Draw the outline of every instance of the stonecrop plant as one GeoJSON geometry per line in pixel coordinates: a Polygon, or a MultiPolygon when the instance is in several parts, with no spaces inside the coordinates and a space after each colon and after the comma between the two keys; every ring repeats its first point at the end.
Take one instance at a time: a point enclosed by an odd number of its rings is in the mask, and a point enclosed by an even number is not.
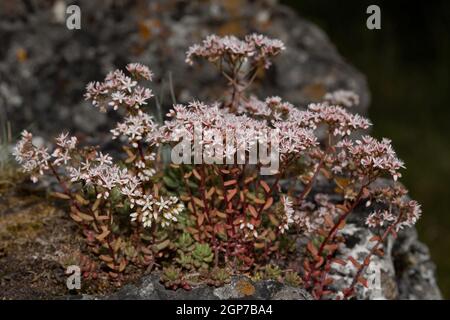
{"type": "MultiPolygon", "coordinates": [[[[378,140],[362,133],[372,124],[367,119],[348,110],[360,102],[357,94],[342,90],[326,94],[322,102],[310,104],[304,111],[277,97],[269,97],[261,100],[249,93],[250,86],[285,48],[281,41],[254,34],[241,40],[233,36],[220,37],[213,35],[188,49],[186,62],[192,65],[203,58],[209,61],[224,78],[224,97],[217,101],[202,102],[195,100],[186,105],[174,104],[162,125],[154,119],[149,102],[154,93],[143,85],[154,77],[149,68],[137,63],[128,64],[125,71],[117,70],[108,74],[103,82],[93,82],[87,85],[85,97],[101,112],[113,109],[124,118],[111,130],[112,138],[119,141],[123,152],[115,158],[92,146],[80,146],[77,138],[64,133],[57,137],[53,149],[35,146],[32,134],[24,130],[14,152],[16,158],[35,183],[44,174],[54,175],[61,188],[52,194],[69,202],[71,218],[80,225],[92,258],[100,270],[107,270],[110,280],[120,282],[128,267],[132,265],[146,271],[159,270],[163,281],[168,288],[189,288],[196,283],[203,282],[218,286],[229,281],[232,274],[245,274],[255,278],[270,278],[305,287],[316,298],[348,299],[356,294],[357,286],[369,286],[363,274],[375,255],[382,256],[384,244],[389,236],[395,236],[401,229],[415,224],[421,213],[420,205],[407,197],[407,190],[397,182],[404,164],[397,157],[388,139],[378,140]],[[355,257],[343,257],[339,250],[347,241],[341,232],[348,218],[360,204],[372,210],[365,223],[374,233],[368,255],[361,262],[355,257]],[[354,278],[341,290],[334,289],[331,271],[338,267],[352,268],[354,278]],[[314,186],[319,179],[327,181],[334,189],[335,195],[314,192],[314,186]],[[172,158],[178,156],[177,161],[162,161],[162,148],[172,148],[172,158]],[[380,178],[391,179],[392,183],[380,185],[373,183],[380,178]],[[293,264],[293,256],[302,256],[302,263],[293,264]],[[263,174],[261,170],[269,166],[271,161],[278,163],[263,174]],[[254,157],[253,150],[259,150],[260,157],[254,157]],[[298,248],[297,243],[305,243],[304,248],[298,248]]],[[[91,267],[83,271],[86,278],[94,274],[91,267]]]]}

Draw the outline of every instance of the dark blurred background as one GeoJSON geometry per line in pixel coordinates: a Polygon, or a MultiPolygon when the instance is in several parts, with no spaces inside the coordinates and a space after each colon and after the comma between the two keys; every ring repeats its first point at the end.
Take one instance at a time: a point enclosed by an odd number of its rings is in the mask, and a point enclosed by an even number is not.
{"type": "Polygon", "coordinates": [[[448,201],[450,197],[450,111],[449,107],[450,43],[450,1],[341,1],[309,0],[295,1],[284,0],[282,2],[296,9],[300,15],[318,24],[328,35],[343,57],[359,69],[366,76],[372,96],[372,100],[369,110],[369,116],[374,123],[373,132],[375,136],[391,138],[398,154],[406,163],[403,181],[410,190],[412,196],[422,204],[424,213],[418,227],[422,240],[430,246],[432,256],[438,267],[438,281],[445,297],[450,299],[450,217],[448,201]],[[377,4],[381,9],[381,30],[370,30],[366,28],[366,8],[371,4],[377,4]]]}

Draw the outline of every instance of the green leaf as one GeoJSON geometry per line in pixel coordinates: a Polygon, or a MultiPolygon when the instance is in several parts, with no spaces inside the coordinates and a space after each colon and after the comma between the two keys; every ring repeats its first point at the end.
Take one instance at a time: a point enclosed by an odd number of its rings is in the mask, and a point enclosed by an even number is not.
{"type": "Polygon", "coordinates": [[[168,176],[164,176],[163,179],[164,182],[167,187],[171,189],[175,189],[178,188],[179,184],[173,179],[168,176]]]}
{"type": "Polygon", "coordinates": [[[163,250],[169,246],[170,244],[170,240],[168,239],[164,241],[155,245],[156,251],[158,252],[163,250]]]}

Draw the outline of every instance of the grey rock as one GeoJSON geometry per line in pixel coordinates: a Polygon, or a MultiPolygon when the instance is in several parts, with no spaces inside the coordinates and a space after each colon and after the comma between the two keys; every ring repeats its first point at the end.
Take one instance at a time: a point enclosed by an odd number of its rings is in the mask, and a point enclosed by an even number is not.
{"type": "Polygon", "coordinates": [[[169,92],[169,73],[173,75],[172,87],[177,94],[177,102],[186,102],[194,98],[211,101],[220,97],[221,90],[226,83],[219,77],[213,67],[202,64],[194,71],[184,63],[186,49],[210,33],[244,35],[251,32],[258,32],[282,39],[288,48],[275,62],[264,78],[255,82],[255,93],[262,98],[273,95],[278,95],[300,107],[321,97],[326,91],[338,89],[354,89],[361,97],[361,104],[353,110],[363,114],[367,113],[369,94],[365,77],[344,60],[322,30],[299,16],[292,10],[273,1],[182,1],[174,0],[136,1],[129,0],[115,1],[102,1],[100,6],[91,0],[78,0],[82,15],[81,30],[68,30],[61,18],[64,1],[53,1],[43,2],[30,0],[26,2],[0,2],[0,36],[2,43],[0,50],[0,110],[12,123],[16,131],[31,127],[38,134],[48,137],[62,130],[69,130],[75,133],[91,135],[114,125],[115,119],[100,114],[84,102],[82,95],[86,84],[90,81],[102,79],[107,72],[117,67],[123,68],[126,63],[135,61],[148,64],[159,78],[151,86],[159,97],[163,97],[163,105],[167,108],[172,102],[169,92]]]}
{"type": "MultiPolygon", "coordinates": [[[[368,282],[368,288],[361,286],[356,287],[357,291],[356,295],[358,299],[382,300],[387,299],[398,299],[398,292],[396,280],[396,276],[392,254],[393,239],[390,237],[384,247],[385,254],[383,257],[373,256],[370,264],[364,275],[368,282]]],[[[346,258],[350,256],[354,258],[358,261],[362,261],[368,254],[372,245],[370,240],[374,235],[368,228],[362,227],[355,224],[347,224],[341,232],[347,239],[346,247],[340,248],[339,252],[340,258],[346,258]]],[[[349,263],[345,266],[338,265],[333,268],[332,272],[333,278],[337,281],[333,284],[338,291],[348,287],[354,278],[357,269],[349,263]]]]}
{"type": "MultiPolygon", "coordinates": [[[[418,239],[417,231],[414,227],[401,230],[396,239],[389,237],[384,247],[385,254],[382,258],[374,256],[372,260],[370,269],[364,274],[369,283],[369,288],[357,287],[356,298],[361,299],[396,299],[419,300],[439,300],[443,298],[436,280],[436,267],[432,260],[427,246],[418,239]]],[[[363,205],[356,207],[354,212],[348,217],[346,226],[341,232],[346,238],[346,243],[344,247],[340,247],[339,251],[342,258],[346,260],[349,255],[361,262],[371,247],[370,240],[375,234],[364,225],[370,210],[363,205]]],[[[335,264],[331,273],[334,279],[334,288],[337,292],[348,287],[353,279],[356,271],[352,265],[340,266],[335,264]]],[[[325,179],[318,179],[309,197],[311,199],[318,193],[328,194],[331,201],[342,202],[342,197],[333,192],[334,186],[325,179]]],[[[392,181],[384,179],[378,179],[373,186],[380,187],[391,185],[392,181]]],[[[306,245],[308,239],[300,239],[297,245],[300,249],[306,245]]],[[[281,181],[282,188],[288,189],[288,181],[281,181]]],[[[296,192],[301,193],[300,187],[296,192]]]]}
{"type": "Polygon", "coordinates": [[[300,288],[290,287],[285,287],[273,295],[272,299],[275,300],[310,300],[313,298],[306,291],[300,288]]]}
{"type": "Polygon", "coordinates": [[[142,278],[138,284],[125,286],[112,295],[105,297],[97,297],[101,299],[126,300],[126,299],[143,300],[153,300],[157,299],[170,300],[178,299],[183,300],[218,300],[241,299],[271,300],[308,300],[312,298],[309,293],[302,289],[285,285],[275,281],[264,280],[255,282],[243,276],[233,276],[229,284],[216,288],[206,285],[198,285],[189,290],[180,289],[176,290],[168,290],[160,283],[158,275],[154,274],[142,278]]]}
{"type": "Polygon", "coordinates": [[[419,241],[416,229],[408,229],[402,231],[394,245],[392,252],[394,263],[396,270],[396,277],[398,285],[399,295],[399,299],[418,300],[430,300],[443,299],[436,281],[436,276],[435,274],[436,268],[431,259],[428,247],[419,241]]]}
{"type": "MultiPolygon", "coordinates": [[[[369,283],[368,289],[358,285],[357,299],[391,299],[414,300],[441,300],[442,296],[436,281],[435,266],[431,259],[427,246],[418,240],[416,228],[403,229],[396,239],[389,237],[384,247],[384,257],[373,256],[370,267],[364,275],[369,283]]],[[[342,232],[346,237],[351,238],[346,247],[340,249],[340,254],[344,257],[352,256],[361,262],[369,251],[370,239],[374,234],[364,226],[354,223],[346,225],[342,232]]],[[[334,272],[335,286],[339,289],[347,287],[353,278],[355,271],[353,266],[337,267],[334,272]]]]}

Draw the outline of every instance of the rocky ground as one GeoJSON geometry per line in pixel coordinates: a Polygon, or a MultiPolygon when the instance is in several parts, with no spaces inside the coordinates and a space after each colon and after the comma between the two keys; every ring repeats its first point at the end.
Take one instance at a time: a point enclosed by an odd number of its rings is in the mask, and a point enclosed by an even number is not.
{"type": "MultiPolygon", "coordinates": [[[[78,227],[67,214],[69,208],[63,203],[55,202],[55,198],[49,198],[45,189],[42,185],[38,187],[22,179],[10,179],[8,186],[0,185],[0,299],[58,299],[77,292],[69,292],[66,285],[67,276],[65,272],[69,265],[80,265],[86,262],[88,249],[78,227]]],[[[81,291],[85,294],[103,295],[112,293],[125,283],[137,281],[142,274],[142,270],[132,269],[126,273],[121,281],[112,283],[100,269],[96,278],[83,279],[81,291]]]]}
{"type": "MultiPolygon", "coordinates": [[[[159,277],[156,275],[151,275],[143,278],[138,284],[128,285],[124,287],[117,292],[106,297],[106,299],[131,299],[138,300],[145,299],[156,300],[160,299],[165,300],[218,300],[239,299],[284,300],[312,300],[311,295],[302,288],[285,285],[272,280],[253,281],[248,278],[240,276],[233,277],[229,283],[217,288],[205,285],[198,286],[189,291],[181,290],[174,291],[165,289],[163,285],[159,283],[159,277]]],[[[83,296],[84,299],[88,299],[99,298],[93,296],[83,296]]]]}
{"type": "Polygon", "coordinates": [[[47,299],[66,293],[64,269],[64,260],[69,258],[71,254],[75,254],[80,248],[79,238],[75,230],[75,225],[67,219],[63,219],[64,213],[47,202],[43,193],[37,193],[14,186],[14,190],[11,185],[8,189],[0,188],[0,299],[47,299]]]}

